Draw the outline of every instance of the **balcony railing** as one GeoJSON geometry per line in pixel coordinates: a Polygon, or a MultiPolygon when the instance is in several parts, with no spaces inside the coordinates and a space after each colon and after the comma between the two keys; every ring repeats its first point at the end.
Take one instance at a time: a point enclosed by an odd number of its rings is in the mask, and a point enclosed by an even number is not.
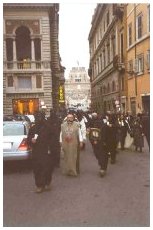
{"type": "Polygon", "coordinates": [[[7,70],[5,69],[10,70],[16,70],[16,69],[20,70],[24,70],[39,69],[50,69],[50,61],[33,61],[25,60],[23,61],[5,61],[4,64],[4,69],[7,70]]]}

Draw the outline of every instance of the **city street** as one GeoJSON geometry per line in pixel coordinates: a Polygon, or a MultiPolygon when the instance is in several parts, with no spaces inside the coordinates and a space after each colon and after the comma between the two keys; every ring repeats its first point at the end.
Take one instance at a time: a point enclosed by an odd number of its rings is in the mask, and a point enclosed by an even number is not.
{"type": "Polygon", "coordinates": [[[147,140],[150,144],[150,3],[123,3],[65,2],[28,2],[16,3],[4,1],[3,8],[3,128],[3,227],[150,227],[150,193],[150,161],[150,152],[147,140]],[[94,144],[99,141],[107,151],[111,151],[106,174],[103,169],[106,169],[107,157],[101,154],[98,144],[94,150],[101,166],[101,171],[88,138],[85,147],[80,152],[80,164],[76,160],[79,140],[80,148],[87,135],[94,144]],[[59,141],[65,152],[65,159],[61,152],[60,167],[57,161],[59,154],[53,163],[51,154],[59,147],[59,141]],[[68,174],[76,176],[69,176],[63,175],[63,162],[67,162],[68,174]],[[59,166],[54,169],[51,185],[49,189],[52,163],[59,166]],[[116,139],[122,142],[118,146],[116,160],[115,157],[116,139]],[[26,161],[31,154],[31,147],[34,160],[32,168],[32,160],[26,161]],[[124,148],[134,140],[135,146],[124,148]],[[78,169],[77,165],[80,165],[80,172],[77,176],[78,169]],[[126,132],[130,133],[125,141],[126,132]]]}
{"type": "Polygon", "coordinates": [[[31,169],[26,168],[13,170],[5,167],[3,186],[3,226],[6,227],[54,227],[52,226],[61,227],[133,227],[149,227],[150,223],[150,155],[146,141],[142,153],[134,151],[134,147],[129,150],[119,151],[117,155],[117,162],[113,165],[109,162],[106,177],[100,178],[98,173],[99,169],[96,158],[94,156],[89,142],[87,143],[86,150],[81,152],[81,157],[80,161],[81,169],[80,175],[76,178],[62,175],[60,168],[56,168],[54,172],[51,191],[38,194],[34,193],[35,188],[33,175],[31,169]]]}

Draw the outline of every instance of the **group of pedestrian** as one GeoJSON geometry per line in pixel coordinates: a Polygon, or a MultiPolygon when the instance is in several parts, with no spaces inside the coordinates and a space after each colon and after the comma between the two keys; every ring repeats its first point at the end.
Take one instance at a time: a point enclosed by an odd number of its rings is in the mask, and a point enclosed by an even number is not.
{"type": "Polygon", "coordinates": [[[108,111],[105,115],[100,115],[95,112],[88,114],[84,114],[81,110],[76,113],[70,112],[60,121],[55,111],[51,110],[49,119],[45,119],[44,114],[40,112],[35,114],[35,123],[31,128],[28,135],[28,145],[32,148],[33,170],[36,187],[36,192],[39,193],[50,190],[51,186],[52,176],[54,168],[60,166],[60,153],[63,152],[63,170],[64,174],[77,177],[80,173],[80,151],[85,150],[87,136],[89,135],[89,140],[92,146],[93,152],[98,162],[100,168],[99,173],[102,178],[107,172],[108,161],[110,156],[111,164],[115,164],[116,160],[117,150],[120,145],[121,150],[134,143],[136,151],[142,151],[144,143],[143,138],[145,134],[149,147],[150,145],[150,129],[149,116],[143,116],[139,113],[135,118],[129,114],[114,114],[108,111]]]}
{"type": "Polygon", "coordinates": [[[89,138],[93,148],[93,151],[100,167],[100,171],[99,172],[102,177],[106,174],[109,156],[111,160],[111,164],[116,164],[116,157],[119,146],[122,151],[126,148],[130,148],[133,144],[135,147],[135,151],[140,151],[141,153],[144,146],[144,135],[148,143],[149,149],[150,151],[150,120],[149,115],[145,114],[138,114],[135,116],[130,115],[129,113],[123,114],[122,113],[114,114],[109,111],[104,115],[100,115],[96,113],[93,113],[89,123],[89,138]]]}

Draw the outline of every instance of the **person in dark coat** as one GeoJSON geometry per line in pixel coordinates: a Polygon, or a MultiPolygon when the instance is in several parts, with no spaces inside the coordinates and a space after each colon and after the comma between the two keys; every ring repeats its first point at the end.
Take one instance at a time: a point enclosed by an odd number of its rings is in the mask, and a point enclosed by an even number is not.
{"type": "Polygon", "coordinates": [[[108,153],[110,153],[111,160],[111,164],[115,164],[116,162],[116,154],[117,150],[116,152],[117,142],[117,127],[115,114],[107,114],[106,117],[107,118],[106,123],[106,130],[105,134],[106,146],[108,153]]]}
{"type": "Polygon", "coordinates": [[[133,137],[133,130],[134,120],[134,116],[131,115],[130,112],[127,112],[125,116],[125,120],[127,124],[127,132],[131,135],[129,136],[133,137]]]}
{"type": "Polygon", "coordinates": [[[99,173],[102,178],[106,173],[108,162],[108,152],[106,148],[105,132],[106,126],[103,122],[103,120],[99,118],[98,117],[97,113],[93,113],[92,115],[92,119],[90,120],[89,129],[90,127],[89,135],[89,139],[92,145],[93,151],[95,156],[98,161],[99,167],[100,165],[100,169],[99,173]]]}
{"type": "Polygon", "coordinates": [[[138,149],[139,147],[141,153],[142,151],[142,147],[144,147],[144,135],[142,125],[141,118],[138,114],[136,118],[137,119],[135,119],[133,131],[134,131],[134,139],[135,151],[139,150],[138,149]]]}
{"type": "Polygon", "coordinates": [[[51,135],[50,144],[50,149],[53,159],[54,165],[55,167],[59,167],[60,165],[60,144],[59,140],[61,128],[61,125],[60,118],[57,116],[56,111],[55,112],[52,108],[50,111],[50,116],[47,120],[47,124],[49,129],[50,137],[51,135]]]}
{"type": "Polygon", "coordinates": [[[33,170],[36,187],[37,187],[35,193],[40,193],[46,190],[50,190],[50,186],[52,178],[53,168],[53,161],[52,156],[50,153],[50,138],[51,140],[50,130],[48,129],[47,122],[45,119],[44,113],[38,112],[35,115],[35,124],[30,128],[27,140],[28,141],[28,145],[32,148],[32,156],[33,170]]]}
{"type": "Polygon", "coordinates": [[[125,140],[127,133],[128,127],[123,114],[120,114],[118,118],[118,128],[117,132],[118,138],[118,142],[122,143],[121,144],[121,150],[124,150],[125,140]]]}
{"type": "Polygon", "coordinates": [[[132,116],[130,112],[128,112],[125,114],[125,118],[128,122],[131,130],[133,127],[134,120],[134,116],[132,116]]]}

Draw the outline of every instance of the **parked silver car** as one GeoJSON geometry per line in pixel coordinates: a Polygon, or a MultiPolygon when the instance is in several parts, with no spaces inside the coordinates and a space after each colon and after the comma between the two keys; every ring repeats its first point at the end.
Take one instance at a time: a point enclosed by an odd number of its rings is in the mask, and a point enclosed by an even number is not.
{"type": "Polygon", "coordinates": [[[28,122],[24,121],[4,121],[3,124],[3,159],[4,161],[11,160],[23,160],[30,159],[31,155],[31,151],[28,147],[27,142],[27,137],[29,130],[30,126],[28,122]]]}

